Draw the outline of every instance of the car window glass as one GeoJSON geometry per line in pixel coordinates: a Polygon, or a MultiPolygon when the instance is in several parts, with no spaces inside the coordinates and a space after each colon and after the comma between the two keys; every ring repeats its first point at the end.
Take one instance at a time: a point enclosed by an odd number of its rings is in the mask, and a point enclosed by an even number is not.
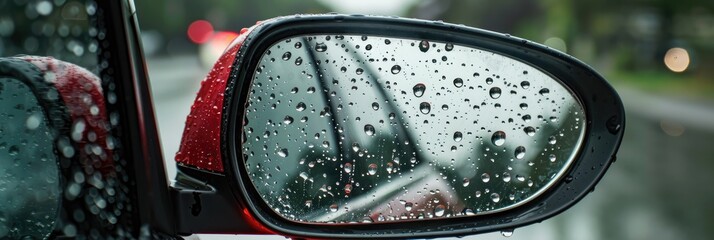
{"type": "Polygon", "coordinates": [[[0,144],[0,165],[4,174],[0,175],[0,202],[0,239],[29,236],[41,238],[48,236],[73,238],[118,236],[129,237],[139,229],[132,225],[134,207],[130,200],[130,185],[133,180],[128,173],[129,164],[122,156],[122,143],[118,134],[121,114],[117,111],[120,97],[117,93],[117,68],[111,57],[115,56],[108,34],[106,12],[94,0],[14,0],[0,2],[0,58],[21,60],[35,66],[41,77],[31,80],[48,86],[49,96],[33,90],[41,104],[26,102],[26,108],[19,108],[12,94],[31,99],[33,95],[20,85],[5,83],[0,90],[5,100],[0,101],[0,127],[4,143],[0,144]],[[43,111],[48,116],[64,121],[62,127],[44,123],[43,111]],[[55,105],[64,110],[64,116],[51,109],[47,105],[55,105]],[[19,228],[17,222],[33,227],[19,228]]]}

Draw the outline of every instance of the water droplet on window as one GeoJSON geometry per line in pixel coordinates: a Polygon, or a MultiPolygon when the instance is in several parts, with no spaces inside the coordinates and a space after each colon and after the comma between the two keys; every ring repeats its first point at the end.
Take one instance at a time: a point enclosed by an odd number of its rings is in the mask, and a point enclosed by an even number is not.
{"type": "Polygon", "coordinates": [[[360,149],[360,145],[357,143],[353,143],[352,145],[352,149],[354,152],[358,152],[360,149]]]}
{"type": "Polygon", "coordinates": [[[466,187],[467,186],[470,184],[470,180],[468,178],[464,178],[462,182],[462,186],[466,187]]]}
{"type": "Polygon", "coordinates": [[[511,175],[508,173],[503,173],[502,178],[503,181],[506,182],[510,182],[511,180],[511,175]]]}
{"type": "Polygon", "coordinates": [[[294,46],[297,50],[298,49],[302,47],[302,43],[298,41],[298,42],[295,43],[294,46]]]}
{"type": "Polygon", "coordinates": [[[549,160],[552,162],[555,162],[557,160],[555,155],[554,154],[550,154],[549,156],[549,160]]]}
{"type": "Polygon", "coordinates": [[[425,40],[423,40],[419,43],[419,47],[420,51],[425,52],[427,52],[429,50],[430,46],[429,42],[425,40]]]}
{"type": "Polygon", "coordinates": [[[330,205],[329,208],[330,212],[337,212],[338,208],[338,205],[335,203],[334,203],[330,205]]]}
{"type": "Polygon", "coordinates": [[[397,65],[394,65],[391,69],[391,73],[394,74],[398,74],[401,70],[401,66],[397,65]]]}
{"type": "Polygon", "coordinates": [[[370,124],[366,124],[364,127],[364,132],[369,136],[373,136],[375,134],[375,130],[374,126],[370,124]]]}
{"type": "Polygon", "coordinates": [[[405,206],[405,210],[410,211],[413,209],[413,203],[409,202],[405,202],[404,204],[405,206]]]}
{"type": "Polygon", "coordinates": [[[557,141],[556,140],[555,136],[550,136],[548,139],[548,143],[552,145],[556,144],[557,141]]]}
{"type": "Polygon", "coordinates": [[[464,83],[462,79],[460,78],[455,78],[453,81],[454,86],[458,88],[462,87],[464,83]]]}
{"type": "Polygon", "coordinates": [[[422,102],[419,107],[421,112],[421,113],[426,114],[428,114],[430,112],[431,108],[430,104],[427,102],[422,102]]]}
{"type": "Polygon", "coordinates": [[[491,98],[496,99],[500,97],[501,95],[501,89],[498,87],[492,87],[489,92],[491,98]]]}
{"type": "Polygon", "coordinates": [[[514,154],[517,159],[522,159],[525,155],[526,150],[524,146],[518,146],[515,150],[514,154]]]}
{"type": "Polygon", "coordinates": [[[285,61],[289,60],[291,58],[291,54],[290,52],[286,52],[282,55],[282,59],[285,61]]]}
{"type": "Polygon", "coordinates": [[[487,173],[483,173],[481,176],[481,180],[485,183],[489,182],[490,180],[490,175],[487,173]]]}
{"type": "Polygon", "coordinates": [[[420,83],[418,84],[416,84],[413,88],[413,93],[416,97],[420,97],[423,96],[425,91],[426,87],[424,84],[420,83]]]}
{"type": "Polygon", "coordinates": [[[373,110],[379,110],[379,104],[377,102],[373,102],[372,105],[373,110]]]}
{"type": "Polygon", "coordinates": [[[299,57],[295,59],[295,65],[299,65],[298,66],[302,64],[303,61],[301,57],[299,57]]]}
{"type": "Polygon", "coordinates": [[[315,45],[315,50],[318,52],[325,52],[327,48],[327,45],[321,42],[315,45]]]}
{"type": "Polygon", "coordinates": [[[365,49],[369,51],[370,50],[372,49],[372,45],[371,44],[367,44],[365,47],[365,49]]]}
{"type": "Polygon", "coordinates": [[[463,138],[463,134],[460,132],[458,131],[454,133],[453,137],[454,141],[458,142],[462,140],[463,138]]]}
{"type": "Polygon", "coordinates": [[[490,77],[489,77],[486,79],[486,83],[489,85],[493,83],[493,79],[490,77]]]}
{"type": "Polygon", "coordinates": [[[13,146],[9,147],[8,152],[10,156],[15,156],[19,154],[19,147],[15,146],[17,145],[11,145],[13,146]]]}
{"type": "Polygon", "coordinates": [[[356,72],[357,75],[359,75],[363,74],[364,70],[361,68],[357,68],[355,72],[356,72]]]}
{"type": "Polygon", "coordinates": [[[316,91],[315,88],[316,87],[311,87],[313,86],[309,87],[308,86],[307,93],[314,93],[316,91]]]}
{"type": "Polygon", "coordinates": [[[501,131],[496,131],[492,136],[492,138],[491,139],[493,144],[497,146],[500,146],[504,144],[506,139],[506,135],[505,132],[501,131]]]}
{"type": "Polygon", "coordinates": [[[26,128],[29,130],[34,130],[38,128],[42,120],[42,115],[37,113],[35,113],[28,117],[26,121],[26,128]]]}

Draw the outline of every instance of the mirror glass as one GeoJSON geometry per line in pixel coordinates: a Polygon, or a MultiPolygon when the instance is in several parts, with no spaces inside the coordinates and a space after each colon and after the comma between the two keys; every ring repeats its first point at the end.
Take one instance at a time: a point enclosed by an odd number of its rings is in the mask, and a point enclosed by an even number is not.
{"type": "Polygon", "coordinates": [[[0,77],[0,239],[18,239],[22,238],[37,239],[43,239],[54,229],[60,205],[60,197],[59,168],[57,158],[54,151],[54,136],[45,113],[33,93],[28,86],[16,79],[4,77],[0,77]]]}
{"type": "Polygon", "coordinates": [[[586,122],[583,107],[573,93],[558,80],[530,65],[497,53],[462,45],[425,40],[372,36],[324,34],[294,37],[277,42],[264,52],[254,72],[245,111],[242,145],[243,161],[253,185],[264,201],[280,216],[293,221],[313,223],[347,223],[366,224],[378,222],[477,216],[511,209],[533,199],[546,190],[560,178],[573,160],[584,135],[586,122]]]}

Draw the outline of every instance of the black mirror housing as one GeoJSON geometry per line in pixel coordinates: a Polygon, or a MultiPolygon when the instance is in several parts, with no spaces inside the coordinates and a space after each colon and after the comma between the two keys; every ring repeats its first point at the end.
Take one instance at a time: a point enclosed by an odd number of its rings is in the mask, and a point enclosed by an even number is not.
{"type": "MultiPolygon", "coordinates": [[[[612,162],[622,139],[625,120],[624,111],[620,98],[606,80],[591,68],[573,57],[536,43],[508,35],[442,22],[389,17],[332,14],[328,15],[299,15],[272,19],[258,24],[238,40],[237,46],[233,46],[235,58],[228,58],[232,63],[227,78],[214,81],[225,84],[222,103],[220,127],[220,151],[222,171],[210,171],[185,163],[179,165],[179,175],[172,190],[178,217],[178,231],[184,233],[276,233],[288,236],[314,238],[426,238],[446,236],[459,236],[497,231],[508,231],[553,217],[572,206],[593,190],[612,162]],[[348,223],[317,223],[290,220],[279,214],[267,203],[255,186],[245,163],[247,154],[243,150],[245,118],[255,72],[260,66],[261,56],[275,43],[292,37],[312,34],[385,36],[390,38],[421,39],[480,49],[508,57],[537,69],[557,80],[572,92],[582,106],[585,121],[582,140],[578,145],[573,160],[547,188],[534,198],[506,210],[481,215],[433,219],[378,222],[367,224],[348,223]]],[[[214,84],[209,80],[206,85],[214,84]]],[[[230,50],[223,54],[232,54],[230,50]]]]}

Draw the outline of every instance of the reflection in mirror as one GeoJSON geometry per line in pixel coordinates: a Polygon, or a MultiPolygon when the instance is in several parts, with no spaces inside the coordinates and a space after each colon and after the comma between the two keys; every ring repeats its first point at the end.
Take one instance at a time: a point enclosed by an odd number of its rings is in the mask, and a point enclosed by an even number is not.
{"type": "Polygon", "coordinates": [[[54,229],[60,203],[59,168],[54,150],[54,137],[51,132],[51,128],[43,110],[33,93],[27,85],[13,78],[0,77],[0,239],[17,239],[29,237],[33,239],[43,239],[54,229]]]}
{"type": "Polygon", "coordinates": [[[545,191],[561,177],[575,157],[585,131],[583,107],[570,91],[557,80],[529,65],[496,53],[455,44],[422,40],[346,35],[312,35],[285,39],[271,46],[263,55],[254,74],[244,120],[242,148],[245,166],[255,188],[265,202],[280,216],[293,221],[316,223],[356,223],[456,217],[487,214],[507,210],[529,201],[545,191]]]}

